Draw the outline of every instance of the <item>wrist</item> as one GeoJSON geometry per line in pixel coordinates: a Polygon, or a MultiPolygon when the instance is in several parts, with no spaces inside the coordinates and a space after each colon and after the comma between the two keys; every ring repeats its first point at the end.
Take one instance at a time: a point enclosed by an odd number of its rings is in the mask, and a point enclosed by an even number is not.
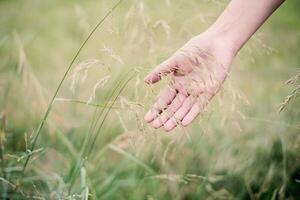
{"type": "Polygon", "coordinates": [[[206,35],[210,35],[213,39],[216,44],[219,45],[226,47],[227,50],[234,56],[237,54],[242,47],[244,43],[242,42],[237,38],[240,38],[231,32],[231,31],[224,27],[220,26],[214,24],[203,33],[206,35]]]}

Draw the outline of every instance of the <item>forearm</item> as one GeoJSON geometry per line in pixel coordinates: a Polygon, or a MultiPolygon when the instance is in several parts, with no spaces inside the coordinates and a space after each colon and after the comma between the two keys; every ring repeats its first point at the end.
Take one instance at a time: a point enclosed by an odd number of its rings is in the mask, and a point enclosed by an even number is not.
{"type": "Polygon", "coordinates": [[[285,0],[232,0],[217,20],[207,31],[216,34],[221,35],[228,40],[233,43],[234,52],[237,53],[242,47],[256,31],[267,19],[285,0]]]}

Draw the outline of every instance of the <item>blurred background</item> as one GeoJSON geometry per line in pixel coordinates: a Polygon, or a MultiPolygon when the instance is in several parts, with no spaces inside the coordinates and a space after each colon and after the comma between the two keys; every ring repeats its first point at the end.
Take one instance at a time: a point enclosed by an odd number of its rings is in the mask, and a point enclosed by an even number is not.
{"type": "Polygon", "coordinates": [[[192,199],[300,199],[300,101],[299,95],[300,39],[300,0],[287,0],[245,46],[235,60],[231,73],[222,90],[192,126],[185,128],[180,127],[168,134],[148,127],[143,121],[143,115],[153,102],[167,80],[152,87],[143,84],[143,78],[152,67],[165,59],[193,36],[202,32],[212,24],[227,4],[228,0],[124,0],[104,21],[88,41],[74,63],[54,100],[51,111],[46,120],[33,151],[31,149],[34,138],[52,97],[73,57],[94,27],[117,2],[110,0],[26,0],[0,0],[0,189],[1,199],[192,199]]]}

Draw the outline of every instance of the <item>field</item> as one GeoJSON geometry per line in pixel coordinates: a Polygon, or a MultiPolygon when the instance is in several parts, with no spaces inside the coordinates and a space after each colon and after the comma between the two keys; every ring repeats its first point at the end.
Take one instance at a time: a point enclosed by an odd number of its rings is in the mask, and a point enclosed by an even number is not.
{"type": "Polygon", "coordinates": [[[0,177],[0,199],[154,199],[296,199],[300,199],[300,108],[299,88],[300,46],[300,1],[288,0],[251,39],[239,54],[232,65],[231,72],[222,89],[192,126],[179,128],[169,133],[149,127],[143,120],[144,113],[149,109],[167,80],[152,86],[145,84],[142,79],[154,66],[164,60],[193,36],[202,32],[212,24],[227,4],[227,0],[162,0],[125,0],[110,12],[117,1],[103,0],[69,1],[65,0],[0,0],[0,177]],[[62,83],[62,78],[75,55],[82,46],[80,52],[62,83]],[[103,23],[90,35],[92,30],[103,18],[103,23]],[[294,75],[293,81],[286,83],[294,75]],[[88,41],[81,46],[90,34],[88,41]]]}

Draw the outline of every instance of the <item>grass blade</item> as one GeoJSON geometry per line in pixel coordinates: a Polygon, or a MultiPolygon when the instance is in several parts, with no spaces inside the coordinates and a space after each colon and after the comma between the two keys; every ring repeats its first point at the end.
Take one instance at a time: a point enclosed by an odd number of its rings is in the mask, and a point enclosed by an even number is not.
{"type": "MultiPolygon", "coordinates": [[[[111,10],[106,13],[106,14],[96,25],[84,41],[80,47],[71,61],[60,82],[56,90],[55,91],[41,122],[39,125],[35,135],[31,146],[30,149],[31,153],[33,151],[35,147],[40,134],[43,127],[46,121],[54,103],[59,91],[61,88],[63,84],[75,61],[82,50],[83,48],[91,37],[99,27],[106,19],[120,4],[123,0],[119,0],[112,8],[111,10]]],[[[30,153],[27,157],[25,162],[23,166],[22,175],[23,175],[25,171],[29,161],[31,157],[30,153]]]]}

